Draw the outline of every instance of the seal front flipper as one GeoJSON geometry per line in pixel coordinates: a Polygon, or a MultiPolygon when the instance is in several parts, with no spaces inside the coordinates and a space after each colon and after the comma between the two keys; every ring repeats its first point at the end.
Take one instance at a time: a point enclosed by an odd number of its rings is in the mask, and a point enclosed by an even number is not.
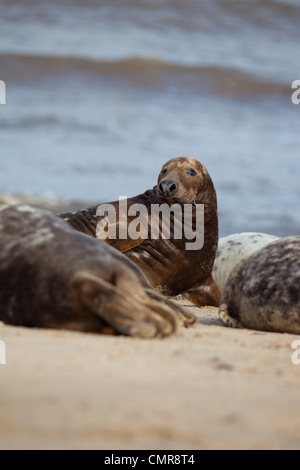
{"type": "MultiPolygon", "coordinates": [[[[109,225],[109,232],[105,230],[105,228],[98,224],[96,231],[96,238],[103,241],[123,253],[124,253],[140,245],[145,239],[140,237],[136,239],[130,238],[123,239],[117,238],[117,234],[119,234],[120,230],[120,223],[115,224],[111,223],[109,225]],[[108,233],[111,232],[112,236],[108,233]],[[116,234],[116,236],[113,235],[116,234]]],[[[127,223],[125,229],[127,234],[127,223]]]]}
{"type": "Polygon", "coordinates": [[[222,294],[219,288],[211,275],[197,286],[183,293],[183,296],[188,300],[194,304],[201,307],[206,306],[212,306],[219,307],[222,296],[222,294]]]}
{"type": "Polygon", "coordinates": [[[97,226],[97,222],[89,209],[82,209],[84,210],[79,210],[72,212],[68,212],[59,214],[58,217],[62,218],[66,222],[76,230],[80,232],[91,236],[95,236],[97,226]]]}
{"type": "Polygon", "coordinates": [[[128,283],[131,283],[132,272],[120,272],[120,277],[112,280],[112,284],[101,278],[83,271],[76,274],[71,281],[71,288],[77,296],[78,301],[88,308],[93,313],[98,316],[118,332],[127,335],[144,338],[161,337],[167,336],[176,332],[178,328],[178,322],[175,313],[166,305],[161,304],[157,301],[150,298],[142,287],[135,284],[129,296],[128,283]]]}
{"type": "MultiPolygon", "coordinates": [[[[129,217],[125,220],[120,219],[115,222],[110,220],[109,216],[105,218],[97,216],[97,207],[91,207],[93,208],[63,213],[57,215],[61,218],[76,230],[87,235],[97,238],[112,246],[122,252],[126,252],[140,245],[148,235],[148,220],[144,221],[146,223],[142,224],[141,223],[140,236],[137,238],[130,237],[130,231],[128,235],[130,228],[130,223],[134,222],[133,217],[129,217]]],[[[119,217],[119,209],[113,202],[111,207],[114,207],[116,211],[116,217],[119,217]]]]}
{"type": "Polygon", "coordinates": [[[123,253],[135,248],[142,244],[149,237],[150,227],[150,223],[148,211],[146,207],[140,204],[132,204],[132,200],[129,200],[129,209],[124,210],[120,207],[122,200],[121,200],[119,205],[115,203],[109,204],[102,204],[98,206],[96,214],[97,219],[96,238],[101,240],[107,243],[123,253]]]}

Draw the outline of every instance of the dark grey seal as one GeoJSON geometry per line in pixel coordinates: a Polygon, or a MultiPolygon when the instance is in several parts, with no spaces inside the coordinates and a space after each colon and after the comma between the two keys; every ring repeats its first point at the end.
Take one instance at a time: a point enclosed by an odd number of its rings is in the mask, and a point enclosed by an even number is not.
{"type": "Polygon", "coordinates": [[[240,262],[230,275],[225,287],[219,310],[220,317],[225,325],[238,328],[243,327],[260,330],[300,334],[300,237],[289,237],[273,242],[240,262]]]}
{"type": "Polygon", "coordinates": [[[64,328],[76,330],[109,333],[117,333],[146,338],[158,336],[166,336],[176,332],[179,316],[186,325],[195,323],[195,318],[158,293],[152,288],[139,268],[125,256],[113,248],[88,236],[74,230],[50,212],[25,205],[0,207],[0,241],[1,245],[0,258],[0,321],[10,324],[33,327],[64,328]]]}

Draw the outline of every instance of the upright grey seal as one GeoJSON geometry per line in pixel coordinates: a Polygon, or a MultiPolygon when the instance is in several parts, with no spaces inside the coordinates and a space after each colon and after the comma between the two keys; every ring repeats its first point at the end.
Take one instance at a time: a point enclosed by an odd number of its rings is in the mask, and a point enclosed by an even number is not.
{"type": "MultiPolygon", "coordinates": [[[[218,226],[217,199],[213,182],[205,166],[196,159],[187,157],[179,157],[170,160],[163,166],[159,174],[157,184],[153,189],[127,200],[128,210],[135,204],[141,204],[147,209],[148,225],[147,232],[139,237],[134,239],[128,235],[124,240],[117,236],[116,239],[109,238],[104,241],[127,255],[146,275],[152,286],[167,296],[174,296],[182,294],[198,306],[210,305],[219,306],[221,296],[221,292],[211,275],[218,244],[218,226]],[[158,239],[151,238],[151,207],[163,204],[170,206],[177,204],[183,209],[186,204],[192,208],[192,225],[197,233],[196,205],[204,204],[204,243],[202,249],[188,250],[186,244],[188,240],[182,226],[183,236],[180,240],[173,237],[174,225],[174,219],[171,219],[171,236],[167,239],[162,238],[161,227],[158,239]]],[[[59,215],[74,228],[96,238],[97,224],[104,218],[97,216],[101,204],[73,213],[65,213],[59,215]]],[[[119,221],[120,201],[109,202],[115,209],[119,221]]],[[[120,227],[117,221],[117,233],[120,227]]],[[[128,217],[128,223],[133,219],[128,217]]]]}

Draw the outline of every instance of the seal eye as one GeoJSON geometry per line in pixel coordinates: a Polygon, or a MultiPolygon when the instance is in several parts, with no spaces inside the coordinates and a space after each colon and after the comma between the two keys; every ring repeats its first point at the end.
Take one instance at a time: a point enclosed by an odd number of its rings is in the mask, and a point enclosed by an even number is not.
{"type": "Polygon", "coordinates": [[[197,173],[194,169],[190,168],[187,172],[188,175],[193,176],[197,175],[197,173]]]}
{"type": "Polygon", "coordinates": [[[165,175],[167,173],[167,169],[163,169],[161,173],[163,175],[165,175]]]}

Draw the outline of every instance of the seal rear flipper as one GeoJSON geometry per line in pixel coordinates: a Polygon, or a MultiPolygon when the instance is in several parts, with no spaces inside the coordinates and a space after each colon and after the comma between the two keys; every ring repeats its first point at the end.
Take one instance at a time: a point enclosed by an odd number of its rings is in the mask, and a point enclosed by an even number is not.
{"type": "MultiPolygon", "coordinates": [[[[144,290],[139,284],[138,277],[131,287],[132,293],[130,289],[124,290],[120,287],[101,278],[83,271],[76,274],[73,278],[71,282],[72,289],[77,293],[78,300],[83,304],[88,307],[91,313],[99,316],[120,333],[132,336],[145,338],[169,336],[177,331],[177,322],[175,314],[168,307],[160,305],[158,302],[150,301],[144,290]]],[[[118,284],[118,278],[115,283],[118,284]]]]}
{"type": "Polygon", "coordinates": [[[222,302],[220,306],[219,311],[219,317],[222,321],[225,326],[235,328],[243,328],[243,327],[240,321],[236,318],[230,315],[228,306],[226,302],[222,302]]]}
{"type": "Polygon", "coordinates": [[[200,307],[206,306],[210,306],[219,307],[222,297],[222,293],[211,275],[205,280],[198,285],[181,294],[191,302],[196,305],[200,307]]]}

